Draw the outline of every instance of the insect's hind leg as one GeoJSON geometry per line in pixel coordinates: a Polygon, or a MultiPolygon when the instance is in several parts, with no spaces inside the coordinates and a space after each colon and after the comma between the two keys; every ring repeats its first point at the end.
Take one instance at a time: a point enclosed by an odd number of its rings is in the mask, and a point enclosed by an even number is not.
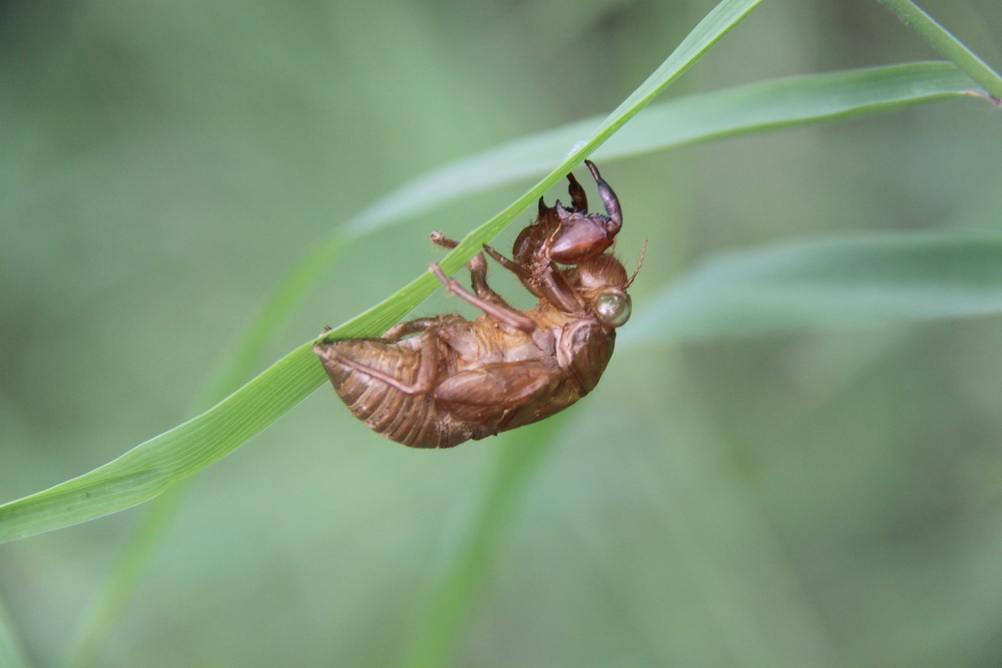
{"type": "Polygon", "coordinates": [[[396,341],[408,336],[420,334],[436,326],[455,324],[465,322],[465,319],[457,314],[446,314],[442,315],[420,318],[400,323],[390,328],[381,338],[388,339],[396,341]]]}
{"type": "Polygon", "coordinates": [[[439,363],[439,346],[442,342],[435,334],[434,329],[426,332],[421,341],[421,346],[419,350],[419,365],[413,382],[408,383],[384,371],[374,368],[339,351],[335,342],[318,350],[322,359],[334,358],[337,363],[350,368],[356,372],[361,373],[381,382],[407,395],[415,395],[427,393],[432,388],[439,363]]]}

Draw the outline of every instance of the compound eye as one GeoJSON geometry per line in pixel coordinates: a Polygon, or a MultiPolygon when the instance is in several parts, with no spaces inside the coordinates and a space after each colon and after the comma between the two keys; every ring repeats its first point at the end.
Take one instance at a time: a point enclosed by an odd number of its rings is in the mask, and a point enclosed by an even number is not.
{"type": "Polygon", "coordinates": [[[607,289],[599,293],[594,302],[594,311],[603,324],[609,327],[616,328],[621,326],[627,322],[632,312],[632,305],[630,296],[617,289],[607,289]]]}

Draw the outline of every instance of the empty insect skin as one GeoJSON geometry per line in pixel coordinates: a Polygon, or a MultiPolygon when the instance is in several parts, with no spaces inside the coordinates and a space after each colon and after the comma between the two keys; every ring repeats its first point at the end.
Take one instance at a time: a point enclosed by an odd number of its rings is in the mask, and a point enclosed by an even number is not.
{"type": "Polygon", "coordinates": [[[542,197],[539,201],[537,219],[520,232],[513,245],[513,261],[508,260],[488,245],[484,248],[495,260],[518,276],[527,290],[540,299],[546,299],[568,311],[579,312],[584,306],[580,299],[554,268],[555,263],[573,265],[605,252],[613,243],[622,226],[622,214],[618,199],[610,186],[606,183],[593,163],[586,160],[586,164],[595,179],[607,215],[587,212],[588,204],[585,192],[571,172],[567,175],[571,200],[571,208],[563,207],[558,199],[554,207],[547,207],[542,197]]]}
{"type": "MultiPolygon", "coordinates": [[[[627,322],[632,306],[627,290],[638,272],[628,277],[623,265],[606,250],[621,226],[620,206],[614,193],[589,163],[609,215],[589,214],[583,189],[569,176],[573,209],[540,205],[540,217],[517,238],[512,260],[485,245],[485,250],[504,267],[514,272],[540,301],[531,311],[518,311],[487,285],[487,259],[479,253],[469,264],[473,294],[445,275],[435,263],[430,269],[450,292],[483,310],[484,314],[471,322],[453,313],[396,324],[381,338],[330,340],[320,339],[314,347],[337,393],[354,415],[378,433],[405,445],[422,448],[447,448],[471,439],[479,439],[544,419],[572,405],[596,387],[614,350],[615,329],[627,322]],[[574,247],[570,254],[553,250],[574,247]]],[[[432,240],[447,248],[457,243],[434,232],[432,240]]]]}

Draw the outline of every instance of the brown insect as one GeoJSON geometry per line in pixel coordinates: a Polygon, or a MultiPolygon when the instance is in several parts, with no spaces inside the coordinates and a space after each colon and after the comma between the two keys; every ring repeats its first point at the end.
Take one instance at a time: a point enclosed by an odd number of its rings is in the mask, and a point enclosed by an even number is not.
{"type": "MultiPolygon", "coordinates": [[[[618,199],[592,163],[586,162],[597,182],[607,215],[587,213],[586,195],[572,175],[568,175],[572,207],[539,205],[539,217],[517,237],[511,260],[485,244],[485,252],[519,277],[528,290],[540,298],[533,310],[517,311],[487,284],[487,261],[481,252],[469,262],[473,294],[445,275],[435,262],[430,269],[450,292],[483,310],[484,314],[471,322],[454,313],[398,323],[381,338],[319,341],[314,346],[338,394],[354,415],[374,430],[409,447],[448,448],[470,439],[480,439],[549,417],[578,401],[596,386],[612,354],[616,329],[630,317],[631,301],[627,292],[641,266],[630,277],[615,256],[606,252],[623,223],[618,199]]],[[[449,249],[459,243],[433,232],[432,241],[449,249]]]]}

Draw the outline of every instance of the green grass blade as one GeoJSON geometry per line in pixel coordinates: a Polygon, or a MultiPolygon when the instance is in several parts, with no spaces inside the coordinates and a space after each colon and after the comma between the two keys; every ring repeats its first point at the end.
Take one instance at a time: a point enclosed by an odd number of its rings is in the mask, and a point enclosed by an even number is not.
{"type": "Polygon", "coordinates": [[[65,664],[69,668],[85,668],[96,664],[127,604],[147,569],[179,509],[189,487],[185,482],[171,484],[165,491],[151,502],[91,607],[83,617],[78,627],[65,664]]]}
{"type": "Polygon", "coordinates": [[[312,342],[301,346],[277,362],[238,391],[208,411],[132,449],[113,461],[83,475],[38,493],[0,506],[0,542],[60,528],[122,510],[157,496],[170,484],[200,470],[224,456],[278,419],[322,383],[326,376],[312,351],[312,342]]]}
{"type": "Polygon", "coordinates": [[[974,82],[952,64],[944,62],[919,62],[904,64],[783,78],[682,98],[648,108],[596,153],[596,159],[619,158],[720,138],[806,125],[897,109],[935,101],[974,95],[974,82]]]}
{"type": "MultiPolygon", "coordinates": [[[[921,62],[784,78],[687,96],[648,106],[593,154],[596,159],[605,162],[715,139],[844,118],[976,94],[976,84],[953,64],[944,62],[921,62]]],[[[555,157],[586,137],[604,119],[593,117],[518,139],[431,171],[398,188],[345,224],[346,234],[364,234],[433,209],[447,202],[535,175],[551,168],[555,157]]]]}
{"type": "MultiPolygon", "coordinates": [[[[762,0],[724,0],[696,27],[658,69],[591,133],[588,139],[577,143],[560,164],[528,191],[494,217],[471,232],[439,263],[447,274],[455,273],[501,231],[549,189],[553,187],[628,120],[634,116],[729,30],[746,16],[762,0]]],[[[351,329],[351,334],[331,333],[327,338],[362,335],[376,331],[384,331],[431,294],[439,284],[433,276],[425,274],[406,286],[394,296],[359,316],[356,321],[367,324],[377,323],[378,329],[351,329]]]]}
{"type": "Polygon", "coordinates": [[[589,139],[579,146],[556,171],[558,178],[590,154],[645,107],[669,85],[684,73],[695,62],[760,4],[762,0],[723,0],[690,32],[682,42],[652,75],[612,112],[592,134],[589,139]]]}
{"type": "Polygon", "coordinates": [[[554,436],[563,420],[550,419],[532,426],[531,438],[520,439],[518,447],[499,448],[474,521],[446,577],[439,585],[431,602],[414,630],[409,655],[403,664],[412,667],[430,667],[448,665],[456,639],[473,613],[474,603],[517,510],[517,502],[532,476],[556,442],[554,436]]]}
{"type": "MultiPolygon", "coordinates": [[[[577,142],[572,147],[564,146],[563,160],[526,193],[493,218],[471,232],[440,263],[446,274],[455,273],[482,249],[482,243],[487,243],[548,190],[554,186],[651,101],[759,4],[762,0],[723,0],[704,18],[651,76],[643,83],[585,139],[577,142]]],[[[436,280],[430,274],[421,277],[403,289],[410,295],[420,298],[414,305],[428,296],[436,287],[436,280]]],[[[375,308],[372,313],[390,313],[391,305],[385,302],[375,308]]],[[[394,315],[398,320],[407,311],[394,315]]],[[[397,320],[386,320],[387,327],[397,320]]],[[[556,152],[550,159],[560,158],[556,152]]]]}
{"type": "Polygon", "coordinates": [[[989,93],[996,104],[1002,104],[1002,78],[987,64],[933,18],[910,0],[880,0],[881,4],[900,19],[904,23],[913,29],[934,48],[951,60],[989,93]]]}
{"type": "Polygon", "coordinates": [[[222,400],[225,396],[241,386],[260,366],[266,349],[275,340],[278,330],[291,319],[296,310],[316,286],[341,253],[353,241],[345,235],[336,235],[312,249],[307,254],[282,281],[251,324],[238,339],[238,344],[231,348],[234,352],[220,360],[214,373],[210,374],[201,398],[193,405],[203,409],[222,400]]]}
{"type": "MultiPolygon", "coordinates": [[[[71,668],[85,668],[96,663],[132,595],[142,578],[179,509],[188,489],[185,481],[172,484],[150,503],[92,605],[84,614],[71,643],[66,664],[71,668]]],[[[312,250],[285,279],[233,349],[234,353],[223,357],[195,406],[210,406],[222,399],[252,373],[266,346],[273,340],[276,331],[289,317],[347,243],[346,239],[336,237],[312,250]]]]}
{"type": "Polygon", "coordinates": [[[7,668],[29,668],[30,664],[15,631],[13,621],[10,617],[4,604],[0,597],[0,666],[7,668]]]}
{"type": "Polygon", "coordinates": [[[728,253],[710,259],[652,298],[623,331],[619,342],[624,346],[665,341],[704,340],[739,335],[771,333],[806,328],[847,328],[939,319],[1002,314],[1002,236],[988,233],[928,232],[878,235],[779,244],[763,248],[728,253]]]}

